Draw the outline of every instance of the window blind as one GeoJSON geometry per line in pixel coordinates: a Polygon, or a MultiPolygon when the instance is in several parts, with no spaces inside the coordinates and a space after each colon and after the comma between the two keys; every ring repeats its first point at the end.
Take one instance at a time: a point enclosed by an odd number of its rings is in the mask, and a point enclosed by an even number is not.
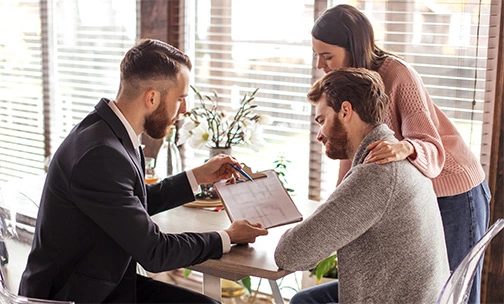
{"type": "Polygon", "coordinates": [[[39,2],[34,0],[26,0],[24,1],[0,1],[0,140],[0,181],[5,181],[20,178],[24,176],[43,173],[44,148],[43,127],[42,82],[40,28],[40,11],[39,2]]]}
{"type": "Polygon", "coordinates": [[[54,152],[73,126],[92,110],[101,97],[115,98],[119,84],[119,65],[126,51],[135,44],[137,33],[137,0],[131,0],[23,0],[18,1],[0,1],[0,23],[2,32],[0,42],[0,180],[5,181],[44,173],[44,157],[54,152]],[[44,36],[41,43],[41,32],[44,36]]]}
{"type": "MultiPolygon", "coordinates": [[[[344,3],[352,4],[360,9],[370,20],[375,32],[375,38],[379,46],[398,55],[413,66],[422,78],[434,103],[449,117],[476,156],[480,158],[484,121],[485,103],[493,103],[492,96],[485,96],[485,87],[489,80],[487,70],[495,66],[496,54],[490,51],[494,45],[489,39],[490,29],[497,26],[491,14],[492,7],[497,5],[496,1],[467,0],[463,1],[369,1],[328,1],[328,7],[344,3]]],[[[325,176],[333,173],[327,169],[335,167],[324,157],[325,176]]],[[[324,184],[321,189],[329,189],[321,196],[327,196],[335,185],[324,184]]],[[[323,177],[322,180],[331,180],[323,177]]]]}
{"type": "MultiPolygon", "coordinates": [[[[273,167],[273,161],[282,156],[289,160],[287,181],[302,196],[309,189],[311,198],[324,197],[333,190],[337,174],[337,161],[327,161],[315,139],[318,128],[311,117],[311,107],[305,98],[313,80],[322,75],[313,67],[310,31],[315,17],[327,7],[342,3],[350,3],[361,9],[372,21],[379,45],[403,57],[420,73],[434,101],[452,119],[477,156],[490,137],[484,126],[490,124],[485,108],[492,109],[492,71],[497,55],[493,48],[498,40],[493,33],[499,28],[498,19],[491,9],[500,4],[496,0],[480,2],[476,0],[456,1],[361,1],[289,0],[248,2],[236,0],[214,1],[194,0],[183,2],[180,21],[184,20],[181,36],[185,51],[192,57],[194,65],[192,83],[203,93],[209,94],[214,90],[219,93],[221,103],[232,112],[243,95],[259,88],[256,100],[258,113],[272,115],[273,123],[265,127],[266,146],[255,152],[244,147],[234,147],[233,155],[257,171],[273,167]]],[[[41,30],[47,23],[42,22],[39,1],[34,0],[0,1],[3,33],[0,37],[0,161],[0,180],[43,172],[44,136],[51,136],[56,142],[51,148],[51,154],[71,128],[89,112],[101,97],[114,98],[119,81],[118,65],[127,49],[133,45],[136,38],[138,1],[43,0],[52,4],[53,12],[47,16],[55,25],[54,40],[52,88],[54,100],[48,100],[50,113],[45,113],[42,100],[43,80],[50,71],[42,67],[41,30]],[[47,129],[47,116],[54,118],[47,129]]],[[[208,156],[208,151],[190,149],[185,145],[186,169],[201,164],[208,156]]],[[[190,107],[195,104],[194,96],[190,96],[190,107]]]]}
{"type": "MultiPolygon", "coordinates": [[[[306,100],[306,93],[310,87],[312,58],[310,29],[313,22],[313,2],[304,0],[254,1],[219,1],[195,0],[192,6],[186,2],[186,50],[193,61],[194,80],[192,84],[202,93],[210,95],[215,90],[220,98],[218,102],[233,114],[244,93],[249,95],[259,87],[255,100],[257,113],[273,116],[272,125],[264,125],[264,139],[267,143],[256,152],[245,147],[235,146],[232,153],[238,160],[245,163],[255,171],[274,168],[273,162],[283,156],[290,162],[287,166],[287,182],[300,193],[307,193],[309,153],[310,104],[306,100]]],[[[191,150],[186,143],[184,147],[187,168],[201,164],[208,156],[208,150],[191,150]]],[[[189,108],[199,101],[191,98],[189,108]]]]}
{"type": "Polygon", "coordinates": [[[451,119],[475,154],[479,157],[481,145],[482,120],[484,97],[485,72],[487,64],[487,53],[490,7],[488,2],[482,3],[478,0],[468,0],[464,1],[434,1],[430,2],[418,1],[359,1],[358,6],[372,22],[378,44],[385,49],[397,54],[414,67],[421,76],[434,103],[451,119]]]}
{"type": "Polygon", "coordinates": [[[56,94],[55,107],[56,127],[51,131],[55,133],[52,137],[63,140],[73,127],[77,123],[90,112],[102,97],[114,99],[117,93],[119,82],[119,64],[127,50],[135,44],[137,29],[137,4],[135,0],[124,1],[120,0],[93,1],[73,0],[61,0],[56,2],[56,12],[55,17],[56,29],[56,72],[57,78],[55,90],[56,94]]]}
{"type": "MultiPolygon", "coordinates": [[[[186,32],[184,37],[190,40],[186,47],[194,61],[194,85],[207,94],[214,90],[219,93],[221,102],[231,109],[242,94],[260,88],[257,98],[258,110],[274,117],[274,124],[268,127],[264,136],[268,144],[255,154],[244,148],[236,147],[233,154],[259,169],[267,167],[278,154],[282,153],[292,160],[293,176],[296,189],[306,187],[308,177],[310,198],[326,198],[333,190],[337,178],[338,162],[327,159],[316,142],[317,126],[310,117],[310,106],[305,99],[312,80],[321,76],[320,70],[312,69],[310,32],[314,19],[328,7],[343,3],[355,5],[365,13],[373,24],[378,45],[398,55],[411,64],[420,74],[428,89],[432,99],[452,120],[474,153],[479,157],[481,151],[485,102],[492,103],[485,96],[485,86],[488,82],[486,70],[493,57],[488,56],[491,9],[495,2],[481,2],[477,0],[455,1],[324,1],[279,1],[263,3],[269,10],[260,9],[261,3],[244,3],[240,1],[196,1],[186,4],[186,32]]],[[[206,151],[192,151],[193,163],[189,162],[189,167],[198,164],[208,155],[206,151]]]]}

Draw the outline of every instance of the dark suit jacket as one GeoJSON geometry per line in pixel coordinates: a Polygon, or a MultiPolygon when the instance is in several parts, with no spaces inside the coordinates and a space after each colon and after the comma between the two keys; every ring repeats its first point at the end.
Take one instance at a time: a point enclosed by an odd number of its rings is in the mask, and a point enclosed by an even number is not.
{"type": "Polygon", "coordinates": [[[102,99],[91,113],[70,132],[53,157],[46,179],[40,205],[32,248],[21,282],[19,293],[25,296],[47,299],[68,300],[79,302],[135,302],[135,267],[137,261],[148,271],[159,272],[200,263],[210,258],[220,258],[222,254],[222,242],[217,232],[199,233],[167,234],[160,232],[158,227],[149,216],[194,200],[194,196],[185,173],[168,178],[157,184],[145,186],[142,166],[124,126],[108,105],[108,100],[102,99]]]}

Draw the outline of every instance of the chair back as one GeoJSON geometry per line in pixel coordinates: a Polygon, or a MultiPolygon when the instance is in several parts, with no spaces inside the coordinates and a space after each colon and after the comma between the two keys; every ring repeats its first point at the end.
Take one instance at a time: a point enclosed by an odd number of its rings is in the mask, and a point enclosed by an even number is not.
{"type": "Polygon", "coordinates": [[[490,242],[504,227],[504,219],[498,219],[487,231],[479,241],[471,249],[449,277],[438,298],[437,304],[465,304],[468,302],[472,284],[477,266],[490,242]]]}
{"type": "Polygon", "coordinates": [[[18,192],[4,186],[0,188],[0,304],[7,303],[11,304],[22,303],[68,304],[72,304],[75,302],[57,301],[29,298],[17,295],[18,289],[22,274],[25,268],[31,245],[33,238],[34,226],[22,223],[17,219],[21,216],[16,211],[18,205],[17,203],[20,198],[18,192]]]}

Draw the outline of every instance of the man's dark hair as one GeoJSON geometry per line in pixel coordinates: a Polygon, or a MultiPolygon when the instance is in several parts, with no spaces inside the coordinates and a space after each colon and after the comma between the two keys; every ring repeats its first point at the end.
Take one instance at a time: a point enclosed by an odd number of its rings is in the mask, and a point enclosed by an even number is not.
{"type": "Polygon", "coordinates": [[[127,83],[129,86],[129,93],[132,94],[139,92],[141,82],[145,81],[169,79],[175,81],[183,65],[191,71],[192,65],[188,56],[176,48],[162,41],[153,39],[142,39],[137,42],[135,46],[130,49],[125,55],[120,65],[121,79],[122,84],[127,83]]]}
{"type": "Polygon", "coordinates": [[[351,103],[354,111],[358,114],[361,120],[374,126],[383,123],[389,100],[385,93],[383,82],[380,75],[376,72],[362,68],[343,68],[329,72],[315,83],[307,95],[309,101],[315,104],[319,101],[323,94],[325,94],[327,103],[335,112],[340,112],[343,101],[347,101],[351,103]]]}

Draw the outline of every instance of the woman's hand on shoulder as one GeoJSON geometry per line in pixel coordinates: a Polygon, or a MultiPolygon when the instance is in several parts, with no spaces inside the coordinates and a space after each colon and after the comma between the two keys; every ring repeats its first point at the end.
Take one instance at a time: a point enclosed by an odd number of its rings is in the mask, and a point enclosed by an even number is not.
{"type": "Polygon", "coordinates": [[[364,164],[373,163],[380,164],[384,164],[392,162],[397,161],[403,160],[410,156],[415,154],[415,150],[413,146],[409,141],[405,140],[397,142],[394,142],[386,140],[380,140],[373,143],[366,147],[370,152],[364,161],[364,164]]]}

